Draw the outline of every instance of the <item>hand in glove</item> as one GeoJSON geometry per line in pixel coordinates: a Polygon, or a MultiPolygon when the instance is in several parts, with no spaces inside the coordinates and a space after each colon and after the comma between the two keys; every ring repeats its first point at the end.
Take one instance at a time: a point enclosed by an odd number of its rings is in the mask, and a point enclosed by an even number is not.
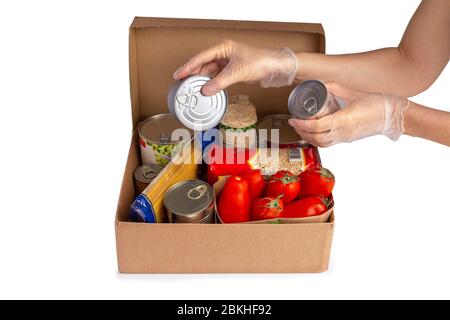
{"type": "Polygon", "coordinates": [[[276,49],[268,49],[258,48],[229,40],[227,40],[219,44],[199,53],[193,57],[173,74],[175,79],[181,79],[190,75],[199,74],[205,74],[213,76],[213,79],[203,86],[202,93],[206,95],[212,95],[234,83],[241,82],[260,82],[262,87],[278,87],[291,85],[295,77],[297,68],[297,59],[293,51],[288,48],[276,49]]]}
{"type": "Polygon", "coordinates": [[[314,145],[321,147],[327,147],[342,142],[349,142],[378,134],[382,134],[393,140],[397,140],[404,131],[403,120],[403,113],[409,105],[409,101],[399,96],[364,93],[351,90],[334,83],[327,83],[326,86],[331,93],[345,101],[347,106],[333,114],[329,115],[317,120],[312,120],[290,119],[290,123],[304,140],[314,145]]]}

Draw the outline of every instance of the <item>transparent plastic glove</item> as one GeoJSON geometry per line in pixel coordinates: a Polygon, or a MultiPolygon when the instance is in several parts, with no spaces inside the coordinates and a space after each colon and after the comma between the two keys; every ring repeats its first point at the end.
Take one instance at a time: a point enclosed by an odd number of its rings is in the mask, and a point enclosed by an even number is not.
{"type": "Polygon", "coordinates": [[[259,82],[262,87],[278,87],[291,85],[295,77],[297,68],[297,60],[296,56],[292,50],[288,48],[274,49],[268,49],[258,48],[240,43],[231,40],[227,40],[219,44],[199,53],[193,57],[173,74],[175,79],[181,79],[187,76],[197,74],[205,74],[214,77],[202,88],[202,93],[206,95],[212,95],[234,83],[241,82],[259,82]]]}
{"type": "Polygon", "coordinates": [[[342,142],[349,142],[371,136],[381,134],[386,136],[393,140],[397,140],[404,131],[403,120],[403,113],[407,108],[409,103],[407,99],[399,96],[364,93],[351,90],[334,83],[327,83],[326,85],[330,92],[344,100],[346,104],[344,108],[335,113],[317,120],[310,120],[290,119],[289,122],[302,137],[311,144],[321,147],[327,147],[342,142]]]}

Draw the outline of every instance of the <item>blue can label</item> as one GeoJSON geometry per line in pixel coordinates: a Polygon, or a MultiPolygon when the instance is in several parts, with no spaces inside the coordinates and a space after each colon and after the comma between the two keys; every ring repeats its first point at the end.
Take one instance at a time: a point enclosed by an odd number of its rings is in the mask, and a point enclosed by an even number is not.
{"type": "Polygon", "coordinates": [[[135,200],[132,204],[130,208],[130,220],[135,222],[152,223],[156,223],[156,218],[154,210],[152,205],[148,198],[144,194],[140,194],[135,200]]]}

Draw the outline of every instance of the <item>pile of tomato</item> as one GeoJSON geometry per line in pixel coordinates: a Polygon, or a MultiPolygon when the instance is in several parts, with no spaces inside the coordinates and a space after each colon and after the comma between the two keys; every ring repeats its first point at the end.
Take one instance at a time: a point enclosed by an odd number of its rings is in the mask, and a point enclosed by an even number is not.
{"type": "Polygon", "coordinates": [[[321,215],[327,211],[332,201],[332,192],[335,182],[334,175],[326,168],[313,167],[302,172],[297,176],[288,171],[282,170],[268,177],[263,176],[258,168],[242,174],[230,176],[227,180],[219,197],[218,208],[218,213],[223,223],[235,223],[282,218],[302,218],[321,215]]]}

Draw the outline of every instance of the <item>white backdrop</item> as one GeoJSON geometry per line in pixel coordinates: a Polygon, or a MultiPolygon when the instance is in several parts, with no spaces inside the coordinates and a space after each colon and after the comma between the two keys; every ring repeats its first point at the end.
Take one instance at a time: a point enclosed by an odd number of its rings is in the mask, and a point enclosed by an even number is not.
{"type": "MultiPolygon", "coordinates": [[[[117,273],[113,219],[131,132],[128,73],[128,28],[134,16],[150,16],[312,22],[322,22],[327,34],[327,53],[346,53],[397,45],[407,24],[419,1],[349,1],[293,1],[247,2],[175,1],[18,1],[0,3],[0,139],[2,150],[0,173],[0,298],[256,298],[450,298],[449,208],[450,148],[423,140],[403,136],[396,144],[383,137],[375,137],[322,150],[323,162],[336,174],[336,227],[329,273],[315,275],[159,275],[125,276],[117,273]]],[[[427,92],[413,98],[416,102],[446,110],[450,109],[448,94],[450,75],[448,68],[427,92]]]]}

